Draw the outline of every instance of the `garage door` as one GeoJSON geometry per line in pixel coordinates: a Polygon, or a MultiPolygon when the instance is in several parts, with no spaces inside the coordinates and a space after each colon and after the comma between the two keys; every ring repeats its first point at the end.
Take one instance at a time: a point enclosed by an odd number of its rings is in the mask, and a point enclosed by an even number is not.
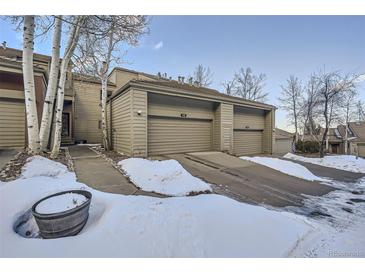
{"type": "Polygon", "coordinates": [[[0,101],[0,148],[15,147],[24,147],[25,143],[25,107],[24,102],[10,101],[0,101]]]}
{"type": "Polygon", "coordinates": [[[263,153],[262,142],[263,144],[263,132],[261,131],[250,131],[238,130],[234,130],[234,154],[239,155],[250,155],[259,154],[263,153]]]}
{"type": "Polygon", "coordinates": [[[208,151],[212,149],[212,120],[176,118],[160,117],[148,117],[148,154],[151,156],[164,154],[179,153],[203,151],[208,151]]]}
{"type": "Polygon", "coordinates": [[[358,144],[358,150],[359,156],[364,157],[365,157],[365,144],[360,144],[362,145],[358,144]]]}
{"type": "Polygon", "coordinates": [[[274,152],[280,154],[284,154],[290,152],[291,152],[291,139],[278,139],[276,140],[275,141],[275,145],[274,152]]]}

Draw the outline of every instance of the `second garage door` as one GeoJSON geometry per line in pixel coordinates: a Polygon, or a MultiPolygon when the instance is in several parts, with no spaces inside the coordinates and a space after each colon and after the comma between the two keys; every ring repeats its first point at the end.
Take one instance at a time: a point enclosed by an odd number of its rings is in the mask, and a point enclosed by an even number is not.
{"type": "Polygon", "coordinates": [[[259,130],[255,131],[234,130],[234,154],[239,155],[250,155],[259,154],[263,153],[262,142],[263,144],[263,132],[259,130]]]}
{"type": "Polygon", "coordinates": [[[152,156],[156,155],[176,153],[194,152],[201,151],[208,151],[212,149],[212,121],[207,119],[188,119],[180,118],[156,117],[150,116],[148,119],[148,154],[152,156]]]}
{"type": "Polygon", "coordinates": [[[291,152],[292,142],[292,140],[290,139],[276,139],[275,142],[274,152],[280,154],[285,154],[289,152],[291,152]]]}

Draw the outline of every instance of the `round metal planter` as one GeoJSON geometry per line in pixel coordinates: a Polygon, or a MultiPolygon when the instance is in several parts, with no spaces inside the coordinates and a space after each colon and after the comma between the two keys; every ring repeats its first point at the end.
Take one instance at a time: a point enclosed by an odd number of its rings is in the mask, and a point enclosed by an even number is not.
{"type": "Polygon", "coordinates": [[[86,223],[89,215],[89,209],[92,196],[90,192],[82,190],[70,190],[53,194],[42,199],[35,203],[32,207],[32,213],[36,221],[40,231],[42,238],[48,239],[64,237],[77,235],[82,229],[86,223]],[[36,208],[38,204],[45,200],[55,196],[66,194],[67,193],[73,193],[83,195],[88,199],[84,203],[76,207],[69,210],[57,213],[47,214],[43,214],[36,212],[36,208]]]}

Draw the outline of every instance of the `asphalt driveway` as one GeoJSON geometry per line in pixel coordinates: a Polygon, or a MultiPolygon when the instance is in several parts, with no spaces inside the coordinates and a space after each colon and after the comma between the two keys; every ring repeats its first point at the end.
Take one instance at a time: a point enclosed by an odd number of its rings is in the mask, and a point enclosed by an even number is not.
{"type": "Polygon", "coordinates": [[[336,188],[316,182],[309,181],[290,176],[264,166],[243,160],[233,156],[220,152],[202,152],[200,153],[176,154],[166,156],[166,158],[170,158],[178,160],[183,166],[187,170],[194,176],[198,177],[212,184],[213,188],[216,193],[228,196],[239,201],[255,204],[263,204],[276,207],[295,206],[301,206],[306,195],[311,195],[315,196],[327,194],[336,188]]]}

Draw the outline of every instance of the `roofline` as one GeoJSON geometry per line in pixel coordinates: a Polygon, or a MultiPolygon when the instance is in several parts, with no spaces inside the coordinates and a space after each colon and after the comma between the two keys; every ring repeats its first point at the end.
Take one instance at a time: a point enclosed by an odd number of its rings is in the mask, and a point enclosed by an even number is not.
{"type": "Polygon", "coordinates": [[[185,97],[190,97],[202,100],[206,99],[210,99],[211,101],[226,102],[247,107],[251,107],[259,109],[268,110],[278,109],[274,106],[262,103],[250,101],[232,96],[226,95],[227,99],[221,97],[217,97],[213,95],[199,94],[179,88],[168,87],[156,84],[149,83],[145,83],[140,81],[135,81],[131,80],[119,89],[113,93],[113,95],[109,97],[108,101],[119,95],[129,88],[133,87],[138,88],[143,88],[141,89],[149,88],[148,91],[153,92],[150,88],[154,88],[157,91],[162,91],[170,94],[167,95],[179,95],[185,97]]]}
{"type": "MultiPolygon", "coordinates": [[[[34,53],[33,51],[34,59],[38,59],[42,61],[51,61],[52,57],[50,55],[46,55],[35,52],[34,53]]],[[[5,47],[7,48],[2,50],[4,51],[9,50],[14,51],[20,54],[22,54],[22,50],[15,48],[9,47],[5,47]]]]}
{"type": "Polygon", "coordinates": [[[109,78],[111,74],[116,70],[118,70],[132,73],[137,74],[145,75],[145,76],[156,79],[159,78],[155,75],[139,71],[135,71],[135,70],[128,69],[121,67],[114,67],[109,74],[108,76],[109,78]]]}
{"type": "MultiPolygon", "coordinates": [[[[95,79],[91,79],[93,78],[86,76],[88,75],[84,75],[80,76],[80,74],[74,73],[72,73],[73,77],[74,82],[75,81],[86,82],[97,84],[101,84],[101,80],[99,81],[95,79]],[[82,76],[85,76],[85,78],[82,78],[82,76]]],[[[107,85],[110,86],[116,87],[116,84],[113,83],[108,81],[107,85]]]]}

